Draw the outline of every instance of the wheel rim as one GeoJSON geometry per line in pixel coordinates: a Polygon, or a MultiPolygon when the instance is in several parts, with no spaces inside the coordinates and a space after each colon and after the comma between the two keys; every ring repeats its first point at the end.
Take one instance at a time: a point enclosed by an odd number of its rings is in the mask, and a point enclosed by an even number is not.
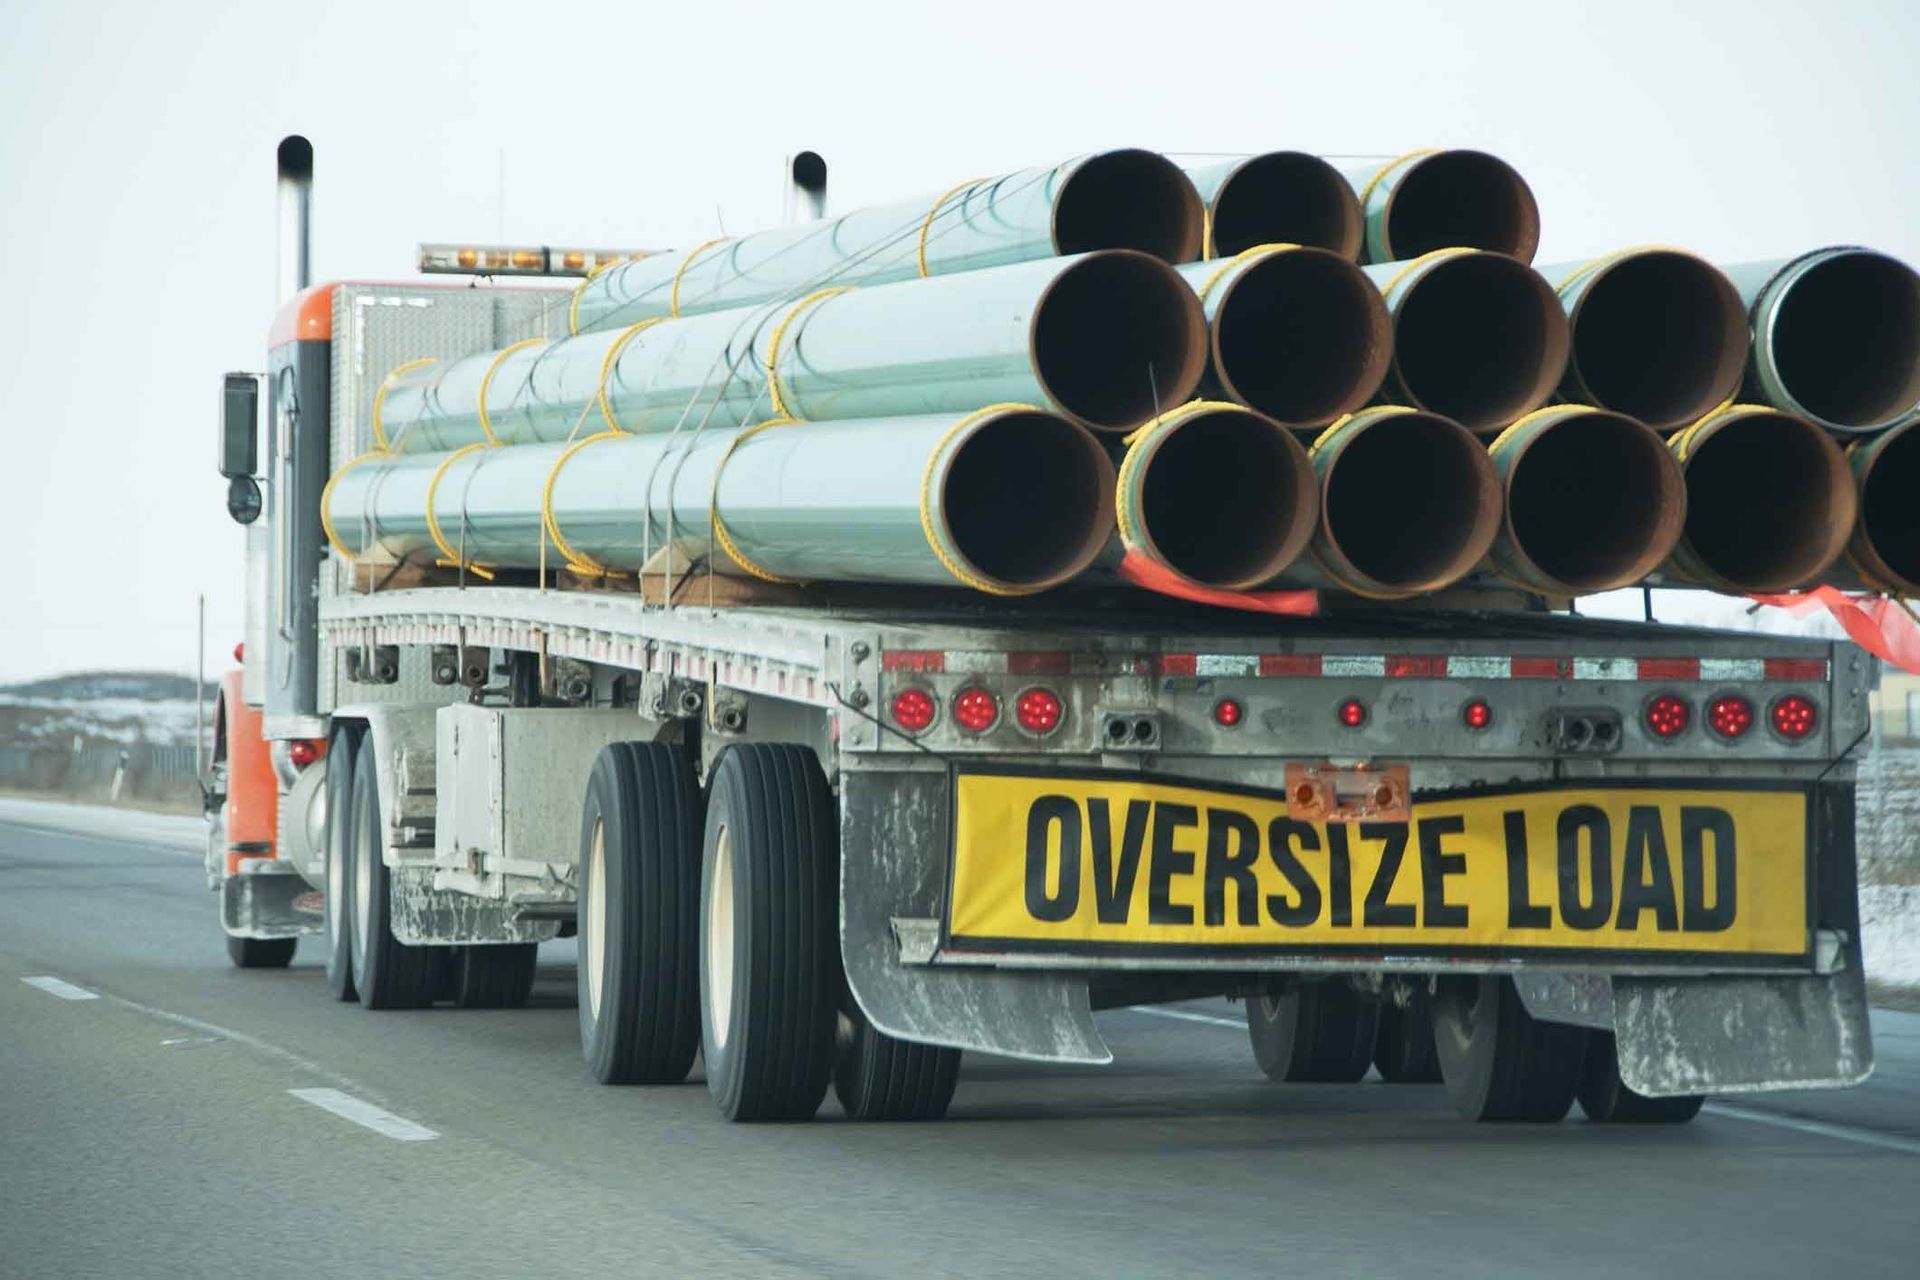
{"type": "Polygon", "coordinates": [[[586,981],[590,1016],[597,1022],[599,1017],[606,947],[607,909],[605,883],[605,844],[603,823],[596,821],[590,844],[587,880],[586,919],[586,981]]]}
{"type": "Polygon", "coordinates": [[[1436,1040],[1442,1033],[1450,1038],[1455,1048],[1463,1055],[1473,1043],[1479,1023],[1484,1016],[1485,982],[1473,980],[1453,989],[1446,999],[1436,1002],[1436,1011],[1443,1015],[1436,1019],[1436,1040]]]}
{"type": "Polygon", "coordinates": [[[716,1048],[724,1048],[729,1034],[732,1002],[734,958],[734,910],[729,828],[721,826],[716,837],[706,915],[706,963],[708,978],[709,1019],[716,1048]]]}

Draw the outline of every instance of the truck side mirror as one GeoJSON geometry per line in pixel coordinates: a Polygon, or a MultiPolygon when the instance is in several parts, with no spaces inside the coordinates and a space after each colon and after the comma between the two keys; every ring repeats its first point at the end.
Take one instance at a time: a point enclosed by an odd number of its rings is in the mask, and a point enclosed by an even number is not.
{"type": "Polygon", "coordinates": [[[229,480],[251,476],[256,472],[259,386],[257,377],[250,373],[229,373],[224,375],[223,386],[219,473],[229,480]]]}

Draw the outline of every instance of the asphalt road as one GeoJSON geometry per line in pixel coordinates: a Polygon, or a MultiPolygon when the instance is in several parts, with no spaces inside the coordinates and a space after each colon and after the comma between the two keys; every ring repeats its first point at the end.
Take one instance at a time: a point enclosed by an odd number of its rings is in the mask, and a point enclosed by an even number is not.
{"type": "Polygon", "coordinates": [[[1119,1061],[1107,1069],[1055,1069],[970,1059],[948,1122],[904,1127],[845,1124],[831,1099],[814,1124],[728,1127],[716,1118],[704,1086],[615,1090],[594,1085],[579,1062],[570,943],[550,948],[530,1010],[375,1013],[327,1001],[315,952],[304,949],[288,972],[240,973],[229,966],[195,852],[151,822],[77,835],[57,811],[0,807],[0,1277],[684,1275],[1183,1275],[1206,1274],[1911,1276],[1920,1271],[1920,1015],[1877,1014],[1878,1075],[1858,1091],[1741,1098],[1678,1130],[1472,1126],[1454,1118],[1437,1086],[1273,1086],[1258,1076],[1232,1007],[1216,1002],[1102,1015],[1119,1061]]]}

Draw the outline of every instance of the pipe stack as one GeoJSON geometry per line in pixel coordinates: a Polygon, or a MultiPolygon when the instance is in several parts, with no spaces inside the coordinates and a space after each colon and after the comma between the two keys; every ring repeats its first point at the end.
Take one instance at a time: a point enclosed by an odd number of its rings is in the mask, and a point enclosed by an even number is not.
{"type": "Polygon", "coordinates": [[[1534,269],[1540,214],[1524,178],[1483,151],[1428,151],[1344,170],[1301,151],[1273,151],[1182,168],[1155,153],[1122,149],[955,186],[917,200],[623,262],[581,282],[558,336],[392,370],[366,405],[370,450],[338,466],[321,505],[335,553],[352,562],[435,562],[472,575],[563,567],[604,580],[638,572],[658,553],[748,577],[953,586],[1009,597],[1099,579],[1120,551],[1209,596],[1300,584],[1373,599],[1408,600],[1472,578],[1558,599],[1650,581],[1761,595],[1825,581],[1920,593],[1920,276],[1888,256],[1848,246],[1723,269],[1681,249],[1638,247],[1534,269]]]}

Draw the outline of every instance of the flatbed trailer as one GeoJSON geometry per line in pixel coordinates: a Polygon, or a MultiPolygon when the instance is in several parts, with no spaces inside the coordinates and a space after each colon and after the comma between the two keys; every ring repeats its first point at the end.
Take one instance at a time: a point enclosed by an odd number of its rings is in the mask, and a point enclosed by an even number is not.
{"type": "Polygon", "coordinates": [[[487,582],[461,566],[355,564],[327,551],[318,498],[330,472],[370,446],[381,380],[397,365],[565,332],[565,290],[340,283],[304,290],[281,313],[269,359],[266,524],[250,530],[250,615],[243,676],[221,700],[227,735],[258,705],[277,780],[277,837],[270,850],[226,848],[219,818],[233,801],[216,762],[209,868],[239,964],[285,964],[299,935],[321,940],[333,993],[376,1009],[524,1001],[538,942],[579,933],[582,1048],[595,1076],[614,1084],[684,1079],[698,1051],[721,1113],[738,1120],[812,1115],[830,1082],[856,1118],[930,1118],[944,1113],[962,1050],[1073,1064],[1109,1061],[1094,1010],[1219,994],[1246,1001],[1255,1059],[1275,1079],[1444,1078],[1462,1113],[1479,1119],[1559,1119],[1576,1095],[1596,1120],[1686,1120],[1706,1092],[1855,1084],[1872,1070],[1856,906],[1852,752],[1866,736],[1873,661],[1851,644],[1587,618],[1496,585],[1434,606],[1333,605],[1315,618],[1273,618],[1163,600],[1114,583],[1012,602],[937,590],[762,586],[665,563],[638,584],[555,573],[487,582]]]}

